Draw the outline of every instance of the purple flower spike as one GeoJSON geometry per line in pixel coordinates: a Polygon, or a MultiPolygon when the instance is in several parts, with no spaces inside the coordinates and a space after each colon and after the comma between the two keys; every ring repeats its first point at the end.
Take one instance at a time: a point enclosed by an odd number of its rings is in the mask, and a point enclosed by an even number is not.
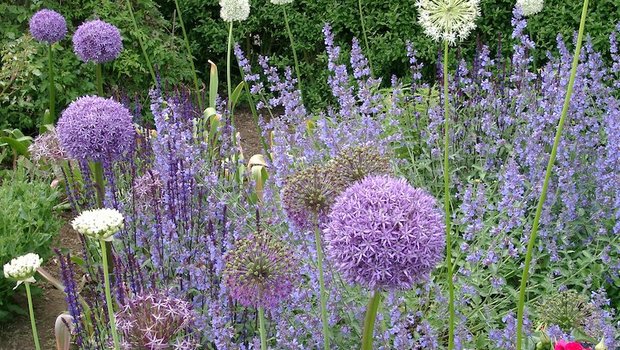
{"type": "Polygon", "coordinates": [[[60,14],[52,10],[42,9],[34,14],[29,21],[30,33],[36,40],[52,44],[61,40],[65,37],[67,30],[65,18],[60,14]]]}
{"type": "Polygon", "coordinates": [[[370,289],[408,289],[425,277],[442,259],[445,246],[445,231],[442,212],[436,207],[436,200],[424,191],[411,186],[403,179],[397,179],[387,176],[371,176],[352,185],[337,198],[332,210],[328,217],[329,221],[324,231],[327,255],[334,265],[350,283],[358,283],[370,289]]]}
{"type": "Polygon", "coordinates": [[[86,21],[78,27],[73,37],[73,41],[74,51],[79,58],[84,62],[105,63],[113,60],[117,58],[122,50],[122,41],[119,29],[113,25],[100,20],[86,21]]]}
{"type": "Polygon", "coordinates": [[[86,96],[78,99],[70,104],[58,121],[57,130],[62,148],[73,158],[79,160],[105,162],[118,160],[124,158],[133,151],[135,144],[136,131],[133,125],[130,111],[119,103],[113,100],[95,96],[86,96]]]}
{"type": "Polygon", "coordinates": [[[234,250],[228,252],[225,257],[224,282],[229,289],[231,297],[247,307],[258,307],[273,308],[290,295],[294,287],[298,273],[298,263],[291,250],[286,244],[272,237],[267,233],[260,232],[246,238],[239,240],[234,250]]]}

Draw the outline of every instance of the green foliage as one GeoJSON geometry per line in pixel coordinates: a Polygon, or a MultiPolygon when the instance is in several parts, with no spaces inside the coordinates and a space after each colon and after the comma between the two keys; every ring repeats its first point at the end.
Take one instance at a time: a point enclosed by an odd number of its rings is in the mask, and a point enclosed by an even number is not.
{"type": "MultiPolygon", "coordinates": [[[[61,219],[57,215],[55,206],[59,203],[59,190],[50,187],[49,182],[38,179],[30,179],[23,167],[19,167],[16,172],[6,172],[0,179],[0,267],[14,258],[27,253],[38,253],[44,260],[52,254],[50,247],[51,241],[58,232],[62,224],[61,219]]],[[[12,314],[21,312],[18,306],[13,304],[11,297],[14,293],[13,289],[15,282],[0,277],[0,321],[5,321],[11,318],[12,314]]]]}

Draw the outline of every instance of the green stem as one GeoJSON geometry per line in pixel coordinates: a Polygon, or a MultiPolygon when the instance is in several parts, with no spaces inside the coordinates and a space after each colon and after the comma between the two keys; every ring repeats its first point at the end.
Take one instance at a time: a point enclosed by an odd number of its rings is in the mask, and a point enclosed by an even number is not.
{"type": "Polygon", "coordinates": [[[140,35],[136,20],[132,9],[131,0],[127,0],[127,4],[130,15],[131,16],[135,32],[143,55],[145,59],[154,84],[157,84],[157,81],[155,73],[150,60],[148,56],[142,39],[140,35]]]}
{"type": "Polygon", "coordinates": [[[446,254],[447,280],[449,295],[449,321],[448,325],[449,329],[448,338],[448,350],[454,349],[454,317],[455,319],[454,300],[453,269],[451,247],[452,249],[450,199],[450,183],[449,160],[449,129],[450,125],[449,112],[448,66],[448,50],[449,46],[446,40],[444,44],[443,71],[444,109],[444,160],[443,164],[444,190],[444,205],[445,215],[446,237],[446,254]]]}
{"type": "Polygon", "coordinates": [[[267,350],[267,346],[266,333],[264,315],[264,309],[261,307],[258,308],[259,328],[261,343],[261,350],[267,350]]]}
{"type": "Polygon", "coordinates": [[[36,350],[40,350],[41,349],[39,341],[38,335],[35,318],[34,314],[33,305],[30,287],[30,283],[28,282],[24,282],[24,283],[26,290],[28,302],[29,309],[29,313],[31,324],[32,332],[34,340],[36,350]]]}
{"type": "MultiPolygon", "coordinates": [[[[294,38],[291,31],[287,12],[286,5],[282,5],[283,10],[284,14],[285,23],[290,42],[293,55],[298,84],[299,90],[303,94],[303,88],[300,70],[298,60],[298,58],[295,47],[294,38]]],[[[303,95],[302,99],[303,100],[303,95]]]]}
{"type": "Polygon", "coordinates": [[[96,83],[97,91],[98,95],[102,97],[104,96],[103,87],[102,68],[102,64],[99,64],[95,63],[96,83]]]}
{"type": "Polygon", "coordinates": [[[56,105],[55,98],[55,80],[53,68],[53,54],[52,45],[48,45],[48,71],[49,105],[49,113],[46,119],[43,120],[43,125],[40,127],[44,128],[45,125],[52,124],[56,121],[55,106],[56,105]]]}
{"type": "Polygon", "coordinates": [[[189,42],[188,38],[184,24],[178,0],[175,0],[175,4],[177,13],[179,18],[179,22],[181,27],[188,56],[188,59],[191,65],[193,76],[194,83],[198,99],[200,109],[203,110],[204,108],[197,75],[189,42]]]}
{"type": "Polygon", "coordinates": [[[369,301],[366,312],[362,341],[362,350],[372,350],[373,340],[374,325],[381,298],[381,293],[378,289],[373,292],[373,295],[369,301]]]}
{"type": "Polygon", "coordinates": [[[315,221],[315,242],[317,253],[317,265],[319,274],[320,294],[321,317],[322,323],[324,342],[324,350],[330,349],[330,336],[328,319],[326,306],[327,298],[324,280],[323,263],[323,254],[321,244],[320,232],[318,222],[318,218],[315,221]]]}
{"type": "Polygon", "coordinates": [[[228,42],[227,57],[227,86],[228,98],[227,103],[228,111],[232,117],[232,112],[231,108],[232,104],[231,97],[232,99],[232,93],[231,70],[231,54],[232,48],[233,26],[233,20],[229,24],[228,42]]]}
{"type": "Polygon", "coordinates": [[[366,49],[366,53],[371,73],[371,75],[373,71],[372,67],[372,63],[369,55],[370,55],[371,52],[369,48],[369,44],[367,34],[363,12],[362,4],[362,0],[358,0],[358,7],[363,36],[365,43],[366,49]]]}
{"type": "Polygon", "coordinates": [[[108,242],[100,239],[100,244],[102,252],[103,266],[104,281],[106,300],[108,316],[115,350],[120,350],[120,343],[116,328],[115,317],[112,300],[110,286],[109,272],[108,267],[106,246],[108,242]]]}
{"type": "Polygon", "coordinates": [[[562,112],[557,127],[554,141],[547,167],[541,194],[538,203],[529,239],[527,251],[520,285],[517,316],[516,350],[521,350],[523,339],[523,328],[524,308],[528,276],[540,220],[555,160],[562,133],[563,127],[567,116],[576,76],[582,44],[588,5],[588,0],[584,0],[583,4],[577,41],[573,58],[570,76],[564,101],[562,112]]]}
{"type": "Polygon", "coordinates": [[[102,164],[99,162],[93,162],[93,172],[95,183],[96,196],[97,204],[98,208],[103,208],[104,199],[105,195],[105,184],[102,164]]]}

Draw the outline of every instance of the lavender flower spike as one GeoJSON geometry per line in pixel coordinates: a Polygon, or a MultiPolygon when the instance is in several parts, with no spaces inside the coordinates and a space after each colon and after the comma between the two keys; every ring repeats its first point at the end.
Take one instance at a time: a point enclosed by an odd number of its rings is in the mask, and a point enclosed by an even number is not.
{"type": "Polygon", "coordinates": [[[113,25],[100,20],[86,21],[78,27],[73,37],[73,41],[74,51],[81,61],[86,62],[92,62],[100,64],[108,62],[117,58],[122,50],[122,41],[119,29],[113,25]]]}
{"type": "Polygon", "coordinates": [[[410,289],[412,285],[425,277],[442,259],[445,246],[445,230],[442,213],[437,207],[435,199],[424,191],[411,186],[403,179],[398,179],[387,176],[370,176],[350,187],[338,197],[329,216],[329,222],[324,231],[327,255],[336,267],[350,283],[358,283],[370,289],[410,289]]]}
{"type": "Polygon", "coordinates": [[[65,18],[60,14],[52,10],[46,9],[42,9],[34,14],[31,18],[29,22],[30,33],[36,40],[52,44],[61,40],[64,38],[67,32],[67,28],[65,18]]]}

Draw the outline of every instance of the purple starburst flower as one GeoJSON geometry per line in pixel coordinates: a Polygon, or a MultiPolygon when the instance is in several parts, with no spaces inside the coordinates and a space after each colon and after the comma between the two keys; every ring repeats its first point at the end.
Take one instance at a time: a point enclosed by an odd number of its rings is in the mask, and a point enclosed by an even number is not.
{"type": "Polygon", "coordinates": [[[116,319],[118,330],[123,336],[123,349],[167,349],[173,346],[177,349],[191,350],[199,348],[199,343],[195,337],[197,333],[195,323],[197,316],[188,302],[168,295],[162,292],[153,292],[133,297],[127,302],[116,315],[116,319]]]}
{"type": "Polygon", "coordinates": [[[269,233],[260,232],[237,241],[235,249],[228,252],[225,257],[225,266],[223,276],[223,281],[228,288],[231,297],[245,306],[273,308],[290,295],[297,281],[298,269],[298,262],[290,248],[283,242],[272,237],[269,233]]]}
{"type": "Polygon", "coordinates": [[[42,9],[34,14],[29,21],[30,33],[36,40],[52,44],[61,40],[64,38],[67,32],[67,28],[65,18],[60,14],[52,10],[46,9],[42,9]]]}
{"type": "Polygon", "coordinates": [[[350,283],[358,283],[371,289],[408,289],[423,278],[442,260],[445,243],[445,230],[442,213],[437,207],[435,199],[424,191],[411,186],[403,179],[398,179],[387,176],[370,176],[348,188],[337,198],[332,210],[328,217],[329,221],[324,231],[327,256],[350,283]]]}
{"type": "Polygon", "coordinates": [[[74,51],[79,58],[84,62],[104,63],[116,59],[120,54],[123,48],[122,41],[119,29],[113,25],[100,20],[86,21],[78,27],[73,37],[73,41],[74,51]]]}
{"type": "Polygon", "coordinates": [[[67,154],[60,144],[60,143],[56,129],[54,128],[36,137],[33,143],[29,147],[29,151],[31,155],[31,159],[35,162],[60,162],[68,159],[67,154]]]}
{"type": "Polygon", "coordinates": [[[133,151],[135,144],[136,132],[132,122],[132,117],[130,111],[119,103],[113,100],[95,96],[84,96],[71,103],[67,109],[63,112],[57,126],[57,130],[61,145],[71,157],[78,160],[106,162],[122,159],[133,151]]]}

